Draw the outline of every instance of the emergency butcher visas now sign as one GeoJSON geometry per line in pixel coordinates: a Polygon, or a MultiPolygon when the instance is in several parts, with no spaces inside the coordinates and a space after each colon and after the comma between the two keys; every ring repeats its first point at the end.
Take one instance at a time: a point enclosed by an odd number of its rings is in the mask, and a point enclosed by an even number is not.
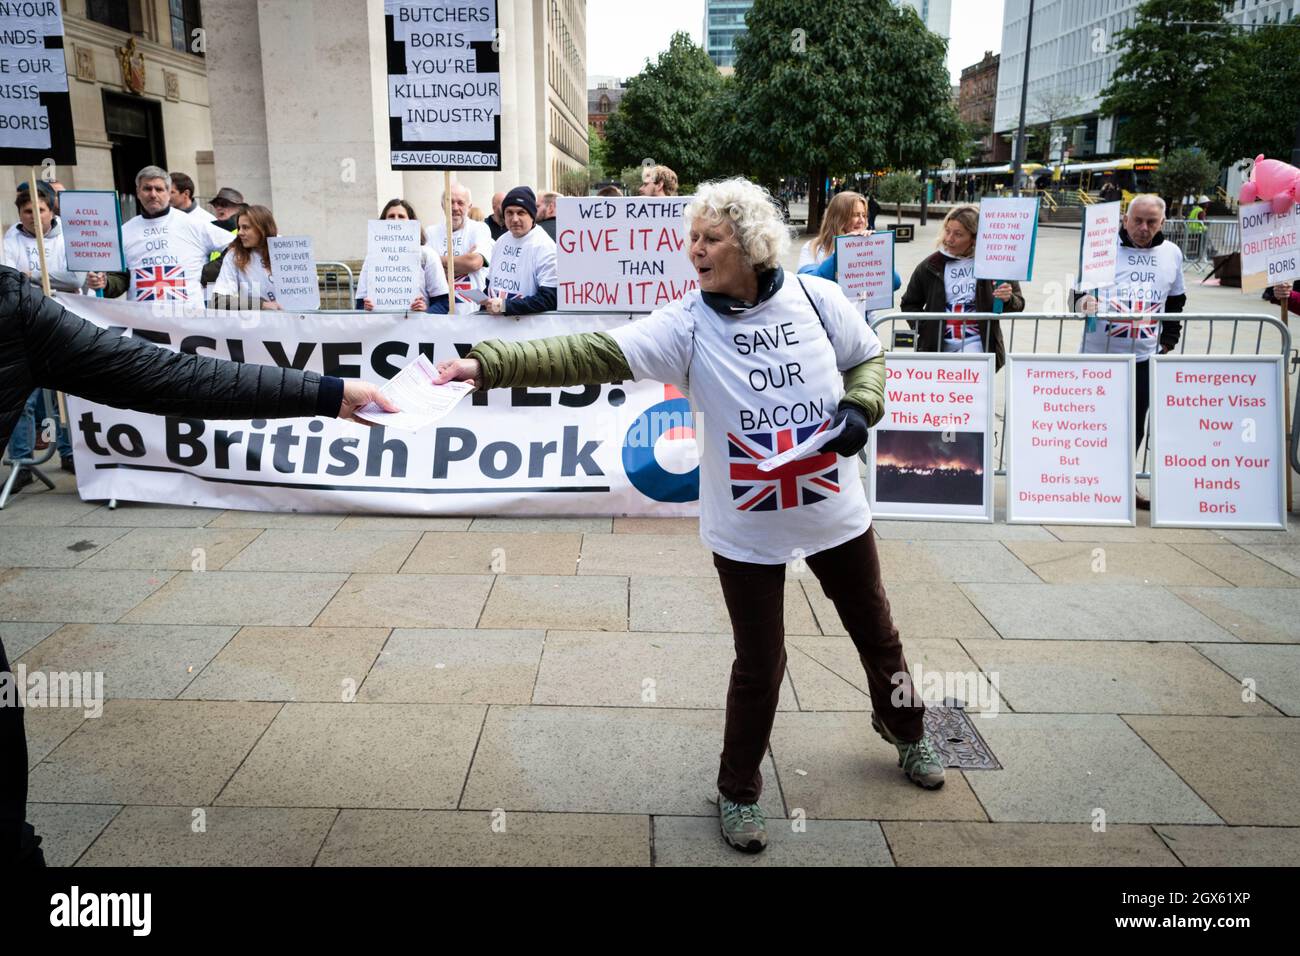
{"type": "Polygon", "coordinates": [[[501,93],[500,48],[496,0],[385,0],[385,13],[391,165],[393,169],[501,169],[501,93]]]}
{"type": "MultiPolygon", "coordinates": [[[[673,389],[649,381],[556,389],[506,389],[474,394],[436,425],[414,433],[321,418],[237,421],[146,415],[68,397],[81,496],[87,500],[116,499],[250,510],[482,515],[696,515],[698,508],[698,461],[690,412],[673,389]]],[[[62,304],[101,326],[126,330],[172,349],[260,364],[302,368],[381,384],[420,354],[435,362],[464,355],[474,343],[489,338],[519,339],[614,329],[628,317],[533,315],[526,324],[492,315],[450,316],[362,313],[310,314],[155,309],[148,304],[60,295],[62,304]]]]}

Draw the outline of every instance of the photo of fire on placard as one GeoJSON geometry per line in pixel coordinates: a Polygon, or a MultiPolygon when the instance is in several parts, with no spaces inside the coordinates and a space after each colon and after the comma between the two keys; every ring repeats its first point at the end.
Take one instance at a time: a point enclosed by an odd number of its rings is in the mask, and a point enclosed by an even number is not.
{"type": "Polygon", "coordinates": [[[984,434],[979,432],[907,431],[886,431],[876,432],[875,498],[877,502],[982,506],[984,500],[984,434]]]}

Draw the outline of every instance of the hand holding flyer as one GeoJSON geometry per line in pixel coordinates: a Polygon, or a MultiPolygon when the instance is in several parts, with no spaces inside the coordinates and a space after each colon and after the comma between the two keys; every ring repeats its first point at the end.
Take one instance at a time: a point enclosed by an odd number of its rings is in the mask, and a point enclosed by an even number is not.
{"type": "Polygon", "coordinates": [[[827,443],[831,441],[842,433],[846,425],[846,421],[841,421],[838,425],[816,432],[808,438],[785,451],[759,462],[757,467],[760,472],[770,472],[800,458],[817,452],[827,443]]]}
{"type": "Polygon", "coordinates": [[[473,391],[473,386],[464,382],[451,382],[440,385],[435,385],[436,371],[425,355],[420,355],[381,388],[381,392],[390,403],[398,408],[397,412],[383,412],[376,403],[372,403],[356,411],[356,416],[372,423],[416,432],[445,418],[466,395],[473,391]]]}

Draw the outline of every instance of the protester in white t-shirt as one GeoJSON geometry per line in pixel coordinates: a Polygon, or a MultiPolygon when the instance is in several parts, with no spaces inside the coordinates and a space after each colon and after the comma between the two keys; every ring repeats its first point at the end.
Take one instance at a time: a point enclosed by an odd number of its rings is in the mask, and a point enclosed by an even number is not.
{"type": "MultiPolygon", "coordinates": [[[[1075,310],[1090,314],[1103,313],[1102,317],[1087,320],[1081,350],[1085,353],[1133,354],[1135,358],[1135,447],[1140,447],[1144,437],[1149,400],[1150,357],[1171,351],[1180,340],[1181,322],[1160,317],[1183,312],[1187,298],[1183,278],[1183,255],[1177,244],[1167,241],[1161,231],[1165,217],[1165,200],[1156,194],[1141,194],[1131,199],[1120,231],[1116,283],[1093,294],[1082,290],[1075,292],[1075,310]]],[[[1148,497],[1137,494],[1136,506],[1146,511],[1150,506],[1148,497]]]]}
{"type": "Polygon", "coordinates": [[[210,255],[223,249],[231,242],[231,234],[211,222],[170,207],[171,181],[167,172],[156,166],[142,168],[136,178],[136,193],[141,212],[122,226],[122,240],[130,284],[127,297],[137,301],[203,301],[201,272],[210,255]]]}
{"type": "MultiPolygon", "coordinates": [[[[409,307],[409,311],[443,314],[448,313],[448,290],[445,273],[438,255],[428,244],[424,233],[420,231],[420,246],[423,292],[415,297],[409,307]]],[[[380,219],[419,221],[411,203],[403,199],[392,199],[381,210],[380,219]]],[[[362,267],[356,292],[357,307],[370,312],[376,307],[368,295],[368,285],[369,258],[362,267]]]]}
{"type": "Polygon", "coordinates": [[[556,244],[544,230],[536,226],[537,207],[533,191],[528,186],[519,186],[510,191],[501,204],[508,232],[499,237],[494,246],[488,293],[491,297],[484,304],[484,310],[493,314],[518,315],[539,313],[555,309],[557,299],[556,244]]]}
{"type": "Polygon", "coordinates": [[[182,172],[173,171],[169,173],[171,181],[170,206],[205,221],[215,221],[216,217],[199,203],[197,199],[195,184],[190,176],[182,172]]]}
{"type": "Polygon", "coordinates": [[[41,273],[40,252],[37,244],[36,223],[39,214],[44,244],[45,257],[51,288],[55,291],[75,292],[104,288],[106,275],[102,272],[88,273],[73,272],[67,268],[66,253],[62,225],[57,213],[57,198],[53,190],[44,182],[38,182],[35,204],[28,183],[22,183],[14,202],[19,218],[5,233],[3,239],[3,263],[28,275],[35,283],[40,284],[41,273]]]}
{"type": "MultiPolygon", "coordinates": [[[[912,687],[897,630],[892,624],[856,457],[884,410],[884,356],[879,340],[836,285],[820,278],[787,274],[779,266],[790,236],[765,190],[741,178],[700,185],[685,213],[699,290],[609,333],[584,333],[535,341],[479,343],[466,358],[440,362],[438,383],[459,379],[490,387],[557,387],[632,379],[671,383],[689,396],[689,406],[699,423],[700,536],[713,553],[732,624],[735,649],[718,786],[721,833],[732,846],[749,851],[761,850],[768,839],[759,800],[764,760],[785,669],[783,612],[786,562],[800,559],[819,580],[852,638],[865,668],[878,732],[899,748],[900,762],[911,779],[928,789],[943,785],[943,765],[923,726],[924,704],[912,687]],[[843,429],[823,445],[768,472],[758,464],[828,429],[843,429]]],[[[629,479],[649,497],[665,468],[655,469],[654,436],[647,435],[641,459],[653,481],[638,485],[636,467],[628,466],[629,479]]],[[[637,461],[639,445],[624,449],[624,461],[637,461]]],[[[684,414],[667,406],[659,417],[684,414]]]]}
{"type": "Polygon", "coordinates": [[[212,288],[213,305],[217,308],[281,310],[281,306],[276,300],[274,279],[271,273],[268,238],[278,236],[278,229],[270,209],[260,205],[245,206],[237,216],[237,236],[224,257],[219,275],[212,288]]]}
{"type": "MultiPolygon", "coordinates": [[[[472,200],[470,189],[462,184],[453,182],[450,194],[452,225],[452,244],[456,299],[455,309],[458,314],[469,314],[479,310],[479,304],[467,296],[468,292],[483,293],[487,283],[494,244],[490,227],[484,222],[473,219],[469,216],[472,200]]],[[[447,232],[445,223],[437,223],[426,230],[427,245],[440,257],[444,276],[446,271],[447,232]]],[[[448,197],[444,196],[444,208],[448,197]]]]}

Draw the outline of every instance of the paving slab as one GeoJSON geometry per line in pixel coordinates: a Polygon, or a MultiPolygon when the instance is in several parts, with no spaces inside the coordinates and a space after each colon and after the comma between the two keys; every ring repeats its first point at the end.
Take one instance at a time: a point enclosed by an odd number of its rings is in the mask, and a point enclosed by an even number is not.
{"type": "Polygon", "coordinates": [[[270,627],[243,627],[200,672],[199,669],[181,696],[186,699],[344,702],[354,698],[390,632],[385,628],[270,627]]]}
{"type": "Polygon", "coordinates": [[[83,804],[49,804],[28,802],[25,817],[41,838],[41,849],[48,867],[69,867],[73,865],[122,808],[117,805],[83,804]]]}
{"type": "MultiPolygon", "coordinates": [[[[8,528],[19,527],[50,527],[73,524],[82,517],[98,510],[101,503],[83,501],[75,496],[44,491],[34,492],[29,490],[11,497],[0,512],[0,527],[8,528]]],[[[7,468],[2,472],[7,479],[7,468]]]]}
{"type": "Polygon", "coordinates": [[[1251,544],[1264,544],[1268,545],[1285,544],[1293,544],[1300,540],[1300,521],[1290,517],[1287,530],[1273,530],[1251,529],[1242,530],[1230,529],[1216,529],[1216,533],[1225,541],[1240,545],[1251,544]]]}
{"type": "Polygon", "coordinates": [[[584,536],[579,573],[585,575],[642,575],[664,577],[717,577],[713,561],[713,553],[696,537],[684,534],[637,534],[590,534],[584,536]]]}
{"type": "Polygon", "coordinates": [[[1288,573],[1276,565],[1236,545],[1235,544],[1183,544],[1173,545],[1176,549],[1210,570],[1234,586],[1241,587],[1300,588],[1300,577],[1288,573]]]}
{"type": "Polygon", "coordinates": [[[559,533],[609,533],[612,529],[612,517],[568,517],[556,516],[541,518],[511,517],[475,517],[468,529],[472,532],[509,533],[527,533],[536,532],[559,533]]]}
{"type": "MultiPolygon", "coordinates": [[[[1293,589],[1259,588],[1172,588],[1170,592],[1239,641],[1262,643],[1300,643],[1300,592],[1293,589]]],[[[1184,640],[1199,641],[1199,637],[1189,636],[1184,640]]]]}
{"type": "Polygon", "coordinates": [[[1275,827],[1180,826],[1163,825],[1153,828],[1185,866],[1277,866],[1294,868],[1300,865],[1300,829],[1275,827]]]}
{"type": "Polygon", "coordinates": [[[167,571],[86,571],[78,569],[14,569],[0,572],[0,620],[20,622],[41,622],[110,623],[116,621],[167,583],[174,573],[167,571]]]}
{"type": "Polygon", "coordinates": [[[389,575],[353,574],[339,589],[314,622],[319,626],[354,627],[421,627],[433,625],[452,628],[476,626],[494,579],[486,575],[389,575]]]}
{"type": "Polygon", "coordinates": [[[34,767],[80,727],[87,718],[85,709],[81,707],[38,707],[26,706],[23,711],[29,769],[34,767]]]}
{"type": "Polygon", "coordinates": [[[872,527],[881,539],[913,540],[992,541],[1033,540],[1049,541],[1054,540],[1052,533],[1039,526],[1027,525],[1008,525],[1001,521],[994,523],[890,520],[873,518],[872,527]]]}
{"type": "Polygon", "coordinates": [[[419,541],[421,532],[415,531],[364,531],[272,529],[265,531],[226,566],[231,571],[326,572],[396,573],[419,541]]]}
{"type": "Polygon", "coordinates": [[[106,504],[86,503],[96,505],[93,509],[77,517],[74,525],[88,527],[157,528],[196,528],[204,526],[224,513],[223,509],[151,504],[136,502],[120,501],[115,509],[106,504]]]}
{"type": "MultiPolygon", "coordinates": [[[[1220,818],[1123,720],[1113,715],[1003,714],[979,721],[978,729],[1004,769],[996,772],[970,772],[967,777],[993,822],[1045,823],[1093,823],[1104,810],[1106,825],[1125,823],[1220,823],[1220,818]]],[[[1178,718],[1133,718],[1137,720],[1162,720],[1178,718]]],[[[1272,723],[1284,723],[1284,718],[1271,718],[1272,723]]],[[[1219,718],[1189,718],[1195,720],[1214,720],[1219,718]]]]}
{"type": "Polygon", "coordinates": [[[5,528],[0,541],[0,563],[9,568],[69,568],[76,567],[126,533],[125,529],[86,529],[66,527],[33,527],[15,526],[5,528]]]}
{"type": "MultiPolygon", "coordinates": [[[[732,642],[720,636],[664,633],[617,633],[549,631],[531,700],[536,705],[717,709],[724,708],[735,654],[732,642]]],[[[787,675],[782,684],[778,710],[796,710],[796,700],[787,675]]]]}
{"type": "MultiPolygon", "coordinates": [[[[885,584],[894,625],[905,638],[951,638],[955,636],[993,639],[999,635],[957,584],[937,582],[892,582],[886,577],[885,584]]],[[[822,632],[828,635],[848,635],[832,603],[824,594],[819,584],[813,579],[804,581],[804,589],[822,632]]],[[[797,633],[787,621],[787,633],[797,633]]]]}
{"type": "MultiPolygon", "coordinates": [[[[126,623],[227,624],[277,626],[309,625],[348,579],[346,574],[257,571],[209,571],[176,573],[166,585],[121,619],[126,623]]],[[[86,572],[105,574],[114,572],[86,572]]]]}
{"type": "Polygon", "coordinates": [[[1300,786],[1300,765],[1294,757],[1300,747],[1300,719],[1288,718],[1171,717],[1127,717],[1123,719],[1230,825],[1300,826],[1300,802],[1295,799],[1300,786]]]}
{"type": "Polygon", "coordinates": [[[1300,645],[1194,645],[1197,650],[1238,682],[1235,689],[1243,694],[1247,688],[1240,682],[1247,680],[1252,682],[1252,693],[1292,717],[1300,717],[1300,645]]]}
{"type": "Polygon", "coordinates": [[[92,570],[136,569],[141,570],[166,569],[175,571],[220,570],[263,532],[255,529],[157,528],[123,529],[123,535],[107,547],[85,560],[79,567],[92,570]]]}
{"type": "Polygon", "coordinates": [[[209,804],[271,722],[280,705],[243,702],[108,700],[101,718],[86,721],[31,772],[29,799],[37,802],[68,803],[161,804],[199,806],[209,804]]]}
{"type": "Polygon", "coordinates": [[[393,531],[415,530],[420,531],[440,531],[455,532],[468,530],[473,519],[466,517],[407,515],[386,515],[350,514],[336,528],[340,531],[370,531],[374,530],[393,531]]]}
{"type": "Polygon", "coordinates": [[[771,738],[771,750],[777,766],[789,817],[800,811],[809,819],[952,819],[983,820],[988,819],[961,771],[948,770],[943,788],[927,792],[908,780],[897,765],[897,750],[875,734],[867,713],[785,713],[777,715],[771,738]]]}
{"type": "Polygon", "coordinates": [[[1246,544],[1241,546],[1249,552],[1271,563],[1292,576],[1300,576],[1300,544],[1292,540],[1286,543],[1270,544],[1246,544]]]}
{"type": "MultiPolygon", "coordinates": [[[[731,624],[722,595],[721,586],[715,574],[712,578],[638,576],[631,578],[630,611],[630,629],[634,631],[666,631],[686,633],[731,633],[731,624]]],[[[798,580],[789,574],[785,583],[784,625],[787,633],[817,634],[817,624],[798,580]]],[[[584,625],[579,621],[571,629],[581,629],[584,625]]]]}
{"type": "Polygon", "coordinates": [[[566,576],[505,574],[497,576],[478,625],[487,628],[521,629],[579,629],[624,631],[628,629],[628,578],[615,576],[566,576]]]}
{"type": "MultiPolygon", "coordinates": [[[[1276,710],[1261,702],[1243,702],[1240,684],[1185,644],[1081,641],[964,641],[962,645],[984,672],[997,675],[997,687],[1016,713],[1123,714],[1210,714],[1240,716],[1278,715],[1276,710]]],[[[1203,645],[1208,648],[1224,647],[1238,651],[1240,645],[1203,645]]]]}
{"type": "Polygon", "coordinates": [[[1139,525],[1128,527],[1077,525],[1049,525],[1043,526],[1054,538],[1067,542],[1122,543],[1155,543],[1171,545],[1186,543],[1216,544],[1222,541],[1217,532],[1207,529],[1167,528],[1150,528],[1149,513],[1139,512],[1139,525]]]}
{"type": "Polygon", "coordinates": [[[475,574],[532,574],[571,575],[576,574],[582,537],[576,533],[519,532],[427,532],[401,568],[404,573],[475,574]]]}
{"type": "Polygon", "coordinates": [[[206,526],[214,528],[268,528],[328,530],[337,529],[348,515],[338,513],[310,513],[227,510],[210,520],[206,526]]]}
{"type": "MultiPolygon", "coordinates": [[[[1021,640],[1100,640],[1234,642],[1238,638],[1161,587],[1134,585],[1075,584],[968,584],[959,586],[1002,638],[1021,640]]],[[[956,631],[962,637],[979,637],[956,631]]]]}
{"type": "Polygon", "coordinates": [[[358,703],[425,703],[528,704],[537,675],[545,633],[541,630],[440,629],[394,629],[357,694],[358,703]]]}
{"type": "MultiPolygon", "coordinates": [[[[493,707],[489,712],[460,809],[655,814],[716,816],[716,783],[724,720],[723,711],[548,707],[493,707]]],[[[771,760],[766,759],[763,771],[768,785],[759,803],[773,817],[782,811],[771,760]]]]}
{"type": "Polygon", "coordinates": [[[317,861],[317,866],[451,866],[455,867],[576,866],[644,866],[650,863],[649,818],[643,815],[623,814],[532,813],[517,811],[343,810],[331,831],[317,861]]]}
{"type": "MultiPolygon", "coordinates": [[[[912,579],[922,582],[944,581],[958,583],[985,582],[1037,582],[1039,578],[1003,543],[995,541],[952,541],[935,540],[911,543],[882,541],[882,564],[885,551],[902,546],[909,546],[916,549],[936,571],[936,575],[925,574],[912,579]]],[[[886,580],[892,582],[896,578],[886,573],[886,580]]]]}
{"type": "Polygon", "coordinates": [[[251,806],[455,809],[483,721],[485,707],[417,704],[366,704],[287,703],[214,802],[223,805],[251,806]]]}
{"type": "Polygon", "coordinates": [[[762,868],[793,866],[892,867],[893,861],[879,823],[872,821],[821,820],[767,818],[769,842],[763,853],[749,854],[738,852],[725,843],[720,834],[718,819],[707,817],[658,816],[653,819],[655,866],[757,867],[762,868]]]}
{"type": "Polygon", "coordinates": [[[4,646],[7,659],[13,662],[62,626],[54,622],[0,622],[0,642],[4,646]]]}
{"type": "Polygon", "coordinates": [[[887,822],[882,825],[898,866],[1043,867],[1099,867],[1180,866],[1179,861],[1149,826],[1130,824],[1110,825],[1103,831],[1095,831],[1091,824],[923,822],[887,822]]]}
{"type": "Polygon", "coordinates": [[[171,699],[177,697],[234,635],[238,628],[230,626],[93,624],[67,624],[22,657],[28,672],[97,672],[102,674],[102,690],[105,698],[171,699]]]}
{"type": "Polygon", "coordinates": [[[1116,585],[1226,586],[1228,582],[1169,545],[1152,543],[1036,542],[1010,542],[1006,546],[1043,580],[1051,584],[1116,585]]]}
{"type": "Polygon", "coordinates": [[[330,809],[160,806],[127,806],[118,814],[81,859],[78,865],[123,867],[146,866],[191,867],[225,866],[266,867],[310,866],[338,812],[330,809]]]}
{"type": "Polygon", "coordinates": [[[699,536],[699,519],[692,517],[614,517],[612,527],[613,533],[640,534],[674,534],[699,536]]]}

